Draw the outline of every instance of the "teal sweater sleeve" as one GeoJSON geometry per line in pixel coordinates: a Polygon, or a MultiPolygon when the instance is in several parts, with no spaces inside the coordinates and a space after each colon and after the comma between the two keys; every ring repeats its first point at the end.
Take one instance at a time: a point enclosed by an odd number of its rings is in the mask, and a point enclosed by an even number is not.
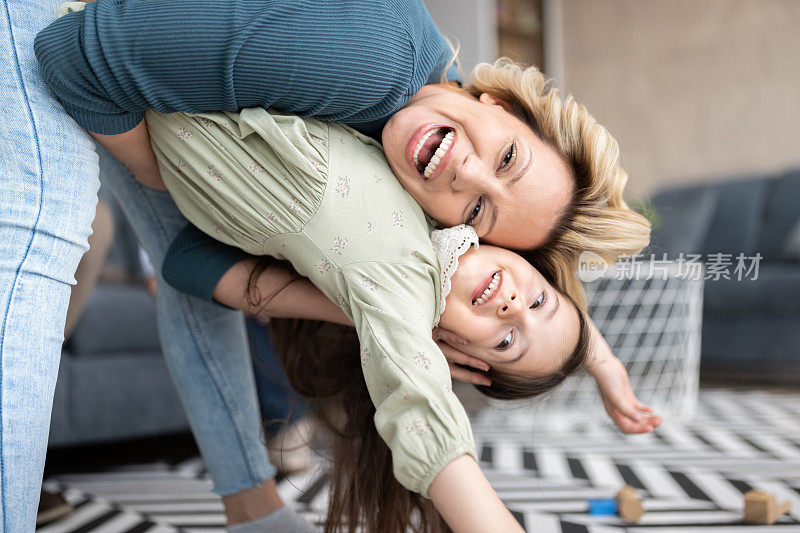
{"type": "MultiPolygon", "coordinates": [[[[152,108],[165,113],[181,111],[193,113],[222,110],[236,111],[246,107],[271,107],[290,113],[345,123],[371,135],[425,83],[435,82],[452,55],[449,46],[436,27],[421,0],[234,0],[226,3],[215,0],[104,0],[88,4],[84,10],[60,17],[37,35],[34,46],[44,79],[69,114],[85,129],[105,135],[127,132],[142,120],[145,110],[152,108]]],[[[448,78],[457,79],[456,71],[449,71],[448,78]]]]}
{"type": "Polygon", "coordinates": [[[165,256],[161,271],[164,280],[179,291],[195,296],[207,301],[212,301],[213,292],[221,277],[235,264],[251,256],[240,249],[219,242],[205,234],[193,225],[189,224],[176,236],[165,256]]]}

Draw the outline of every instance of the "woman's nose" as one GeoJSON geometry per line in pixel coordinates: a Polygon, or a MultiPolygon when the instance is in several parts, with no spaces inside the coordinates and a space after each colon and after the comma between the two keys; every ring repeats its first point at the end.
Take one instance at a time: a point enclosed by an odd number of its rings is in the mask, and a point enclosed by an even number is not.
{"type": "Polygon", "coordinates": [[[515,291],[512,291],[500,301],[497,311],[499,317],[504,318],[517,314],[523,310],[524,306],[521,299],[515,291]]]}
{"type": "Polygon", "coordinates": [[[478,184],[485,178],[487,171],[487,167],[476,154],[472,153],[467,156],[462,163],[455,168],[455,173],[452,185],[453,189],[459,191],[468,190],[478,184]]]}

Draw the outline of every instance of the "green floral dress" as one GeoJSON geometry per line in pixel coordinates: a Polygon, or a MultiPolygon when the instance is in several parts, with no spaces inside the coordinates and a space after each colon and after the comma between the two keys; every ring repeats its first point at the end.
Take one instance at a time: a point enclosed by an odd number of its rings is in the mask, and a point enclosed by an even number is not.
{"type": "Polygon", "coordinates": [[[392,173],[379,144],[344,125],[278,114],[257,107],[236,113],[223,112],[197,115],[147,113],[147,123],[164,180],[182,213],[200,229],[219,240],[255,255],[268,255],[287,260],[337,304],[355,324],[361,344],[361,362],[368,389],[377,410],[374,422],[392,452],[395,476],[406,488],[426,495],[431,481],[446,464],[465,453],[475,456],[474,443],[467,415],[452,390],[448,364],[430,335],[442,302],[439,266],[431,244],[429,219],[392,173]]]}

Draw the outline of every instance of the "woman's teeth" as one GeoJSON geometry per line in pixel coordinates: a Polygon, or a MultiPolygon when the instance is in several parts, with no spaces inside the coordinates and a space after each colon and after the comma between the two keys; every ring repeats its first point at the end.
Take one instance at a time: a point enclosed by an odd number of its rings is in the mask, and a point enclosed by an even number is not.
{"type": "Polygon", "coordinates": [[[475,301],[476,304],[480,305],[489,300],[493,292],[499,284],[500,278],[500,273],[498,272],[492,276],[492,280],[486,290],[475,301]]]}
{"type": "MultiPolygon", "coordinates": [[[[430,178],[436,169],[438,164],[442,160],[452,144],[455,134],[454,130],[450,130],[443,138],[439,146],[424,169],[423,174],[425,178],[430,178]]],[[[419,154],[428,138],[438,130],[433,128],[421,138],[416,147],[413,158],[415,164],[419,169],[419,154]]]]}

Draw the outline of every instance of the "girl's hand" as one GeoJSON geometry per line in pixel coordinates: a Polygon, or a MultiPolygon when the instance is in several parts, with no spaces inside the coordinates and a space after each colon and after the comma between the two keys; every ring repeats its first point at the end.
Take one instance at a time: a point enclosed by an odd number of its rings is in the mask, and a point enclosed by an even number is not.
{"type": "Polygon", "coordinates": [[[461,351],[461,349],[468,345],[468,341],[462,337],[446,329],[435,327],[433,330],[433,339],[442,351],[448,362],[452,378],[465,382],[480,385],[491,386],[491,380],[480,372],[472,371],[463,367],[469,367],[484,371],[488,371],[491,367],[486,363],[461,351]]]}
{"type": "Polygon", "coordinates": [[[639,401],[636,397],[631,386],[627,371],[619,359],[612,355],[595,362],[587,369],[594,377],[605,408],[608,414],[620,430],[630,434],[651,432],[662,423],[661,417],[653,414],[653,409],[639,401]]]}

